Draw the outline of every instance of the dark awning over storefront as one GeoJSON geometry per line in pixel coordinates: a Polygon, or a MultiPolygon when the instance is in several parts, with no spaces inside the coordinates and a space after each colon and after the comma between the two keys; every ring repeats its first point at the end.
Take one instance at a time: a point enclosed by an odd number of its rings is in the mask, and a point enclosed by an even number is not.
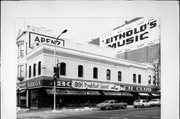
{"type": "Polygon", "coordinates": [[[26,90],[16,90],[16,92],[20,94],[24,94],[25,93],[26,95],[26,90]]]}
{"type": "MultiPolygon", "coordinates": [[[[56,89],[56,94],[59,95],[87,95],[85,94],[90,95],[102,95],[97,91],[91,91],[79,90],[75,90],[61,89],[56,89]]],[[[54,94],[53,91],[53,89],[46,89],[47,94],[54,94]]]]}
{"type": "Polygon", "coordinates": [[[137,93],[141,96],[151,96],[147,93],[137,93]]]}
{"type": "Polygon", "coordinates": [[[161,95],[159,94],[152,93],[151,95],[154,97],[159,97],[161,95]]]}
{"type": "Polygon", "coordinates": [[[128,92],[117,92],[107,91],[103,91],[104,95],[118,96],[134,96],[128,92]]]}

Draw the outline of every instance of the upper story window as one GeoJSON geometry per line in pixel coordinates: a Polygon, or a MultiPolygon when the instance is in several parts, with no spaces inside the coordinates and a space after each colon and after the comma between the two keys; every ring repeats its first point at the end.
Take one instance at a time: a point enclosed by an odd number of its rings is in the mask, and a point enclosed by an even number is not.
{"type": "Polygon", "coordinates": [[[151,84],[151,77],[150,74],[148,78],[150,78],[148,80],[148,84],[151,84]]]}
{"type": "Polygon", "coordinates": [[[20,65],[20,75],[18,76],[23,77],[24,73],[24,65],[20,65]]]}
{"type": "Polygon", "coordinates": [[[107,79],[108,80],[112,80],[110,79],[111,77],[111,73],[110,69],[107,69],[106,73],[107,79]]]}
{"type": "Polygon", "coordinates": [[[133,83],[136,83],[136,74],[133,74],[133,83]]]}
{"type": "Polygon", "coordinates": [[[138,83],[141,83],[141,75],[139,73],[138,78],[138,83]]]}
{"type": "Polygon", "coordinates": [[[38,75],[41,75],[41,61],[39,61],[38,64],[38,75]]]}
{"type": "Polygon", "coordinates": [[[24,55],[24,45],[23,44],[19,44],[18,47],[18,57],[23,57],[24,55]]]}
{"type": "Polygon", "coordinates": [[[18,78],[19,76],[19,68],[20,66],[18,64],[17,73],[18,78]]]}
{"type": "Polygon", "coordinates": [[[25,77],[27,77],[27,64],[25,64],[25,77]]]}
{"type": "Polygon", "coordinates": [[[62,62],[60,65],[60,75],[66,75],[66,63],[62,62]]]}
{"type": "Polygon", "coordinates": [[[36,76],[36,64],[34,64],[33,67],[33,76],[36,76]]]}
{"type": "Polygon", "coordinates": [[[80,65],[78,67],[78,77],[83,77],[83,67],[84,66],[80,65]]]}
{"type": "Polygon", "coordinates": [[[118,81],[122,81],[122,75],[121,71],[118,71],[118,81]]]}
{"type": "Polygon", "coordinates": [[[29,66],[29,78],[31,78],[31,66],[29,66]]]}
{"type": "Polygon", "coordinates": [[[98,78],[98,68],[94,67],[93,70],[93,78],[96,79],[98,78]]]}

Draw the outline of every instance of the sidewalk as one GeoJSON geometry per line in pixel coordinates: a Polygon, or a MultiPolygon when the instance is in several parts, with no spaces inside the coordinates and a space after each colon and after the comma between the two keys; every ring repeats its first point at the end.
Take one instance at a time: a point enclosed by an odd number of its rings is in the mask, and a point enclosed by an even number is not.
{"type": "Polygon", "coordinates": [[[56,117],[61,117],[69,115],[77,115],[81,113],[92,113],[94,109],[95,110],[98,108],[93,108],[85,107],[83,108],[74,108],[76,109],[64,108],[55,110],[55,111],[50,108],[33,109],[27,109],[23,110],[23,109],[18,111],[17,114],[17,119],[48,119],[56,117]]]}
{"type": "MultiPolygon", "coordinates": [[[[100,109],[93,107],[83,107],[81,108],[64,108],[55,110],[55,111],[50,108],[46,108],[34,109],[19,109],[17,112],[17,119],[48,119],[56,117],[63,117],[69,115],[76,115],[84,113],[83,114],[93,113],[93,111],[98,110],[100,109]]],[[[128,105],[127,108],[133,108],[133,106],[132,105],[128,105]]]]}

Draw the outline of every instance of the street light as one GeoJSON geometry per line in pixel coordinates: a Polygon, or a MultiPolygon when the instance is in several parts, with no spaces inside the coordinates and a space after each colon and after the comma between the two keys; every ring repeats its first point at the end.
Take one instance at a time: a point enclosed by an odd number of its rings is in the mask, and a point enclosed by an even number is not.
{"type": "MultiPolygon", "coordinates": [[[[62,32],[56,39],[54,45],[54,53],[55,65],[54,63],[55,67],[57,67],[56,62],[56,43],[60,36],[68,31],[66,29],[63,31],[62,32]]],[[[53,88],[54,92],[54,106],[53,111],[56,111],[56,83],[57,77],[55,77],[54,82],[54,90],[53,88]]]]}

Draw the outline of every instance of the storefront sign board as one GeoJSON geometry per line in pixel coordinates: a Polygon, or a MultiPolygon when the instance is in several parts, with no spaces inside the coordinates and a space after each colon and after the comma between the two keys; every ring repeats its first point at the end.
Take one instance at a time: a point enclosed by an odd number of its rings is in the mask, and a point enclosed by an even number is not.
{"type": "Polygon", "coordinates": [[[133,86],[127,85],[119,85],[111,83],[101,83],[95,82],[79,81],[72,81],[72,88],[81,89],[87,89],[100,90],[115,91],[130,91],[135,92],[133,91],[138,92],[151,92],[152,90],[152,88],[143,86],[137,86],[131,85],[133,86]]]}
{"type": "Polygon", "coordinates": [[[35,81],[27,82],[27,88],[30,88],[42,86],[42,81],[41,80],[37,80],[35,81]]]}

